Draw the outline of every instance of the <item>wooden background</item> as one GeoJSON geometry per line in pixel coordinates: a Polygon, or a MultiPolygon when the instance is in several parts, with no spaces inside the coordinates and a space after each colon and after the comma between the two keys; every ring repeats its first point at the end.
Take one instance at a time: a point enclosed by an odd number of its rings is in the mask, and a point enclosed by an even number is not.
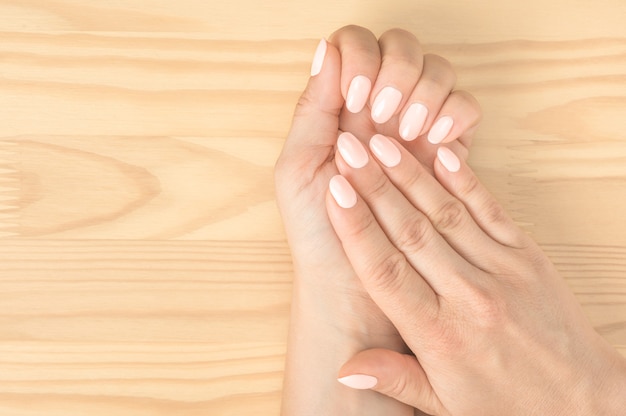
{"type": "Polygon", "coordinates": [[[378,34],[396,25],[416,32],[428,51],[445,55],[459,71],[459,86],[475,93],[486,114],[470,159],[483,180],[528,231],[540,242],[572,287],[597,330],[626,356],[626,3],[622,0],[403,1],[183,0],[0,0],[0,414],[9,416],[150,415],[278,415],[292,268],[273,194],[272,169],[289,126],[293,106],[307,79],[310,61],[319,38],[348,23],[364,25],[378,34]]]}

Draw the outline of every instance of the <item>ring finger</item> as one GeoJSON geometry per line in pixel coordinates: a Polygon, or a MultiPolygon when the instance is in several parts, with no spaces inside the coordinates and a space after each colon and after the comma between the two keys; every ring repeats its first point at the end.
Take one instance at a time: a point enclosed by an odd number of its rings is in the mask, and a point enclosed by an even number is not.
{"type": "Polygon", "coordinates": [[[401,114],[399,133],[404,140],[410,141],[415,139],[430,129],[441,108],[456,84],[456,76],[450,63],[438,55],[428,54],[423,57],[424,63],[422,73],[401,114]]]}

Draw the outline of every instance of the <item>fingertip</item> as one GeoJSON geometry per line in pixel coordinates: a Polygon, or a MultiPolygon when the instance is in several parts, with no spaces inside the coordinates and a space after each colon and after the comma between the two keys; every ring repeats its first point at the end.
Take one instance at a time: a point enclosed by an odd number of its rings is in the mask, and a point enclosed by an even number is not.
{"type": "Polygon", "coordinates": [[[461,162],[459,158],[452,150],[447,147],[442,146],[437,149],[437,159],[446,171],[452,173],[456,173],[460,170],[461,166],[461,162]]]}
{"type": "Polygon", "coordinates": [[[351,113],[356,114],[362,111],[367,103],[372,87],[372,83],[370,79],[363,75],[357,75],[352,80],[349,85],[346,97],[346,107],[351,113]]]}
{"type": "MultiPolygon", "coordinates": [[[[467,91],[459,90],[455,90],[450,93],[440,111],[440,114],[445,114],[451,117],[454,121],[444,138],[441,133],[439,144],[449,143],[458,139],[468,143],[471,138],[478,128],[482,119],[482,112],[480,104],[474,96],[467,91]]],[[[431,131],[438,127],[439,121],[446,116],[439,118],[436,123],[432,126],[431,131]]]]}
{"type": "Polygon", "coordinates": [[[296,105],[289,135],[284,147],[294,148],[313,145],[317,147],[333,145],[337,138],[335,133],[328,133],[337,131],[339,122],[338,118],[343,106],[343,99],[339,91],[341,65],[338,50],[325,40],[321,40],[318,45],[312,61],[311,72],[316,74],[308,78],[308,82],[296,105]]]}
{"type": "Polygon", "coordinates": [[[377,384],[378,380],[376,377],[364,374],[354,374],[338,378],[337,381],[344,385],[353,389],[361,390],[370,389],[374,388],[377,384]]]}
{"type": "Polygon", "coordinates": [[[356,192],[347,179],[340,175],[334,175],[330,180],[329,185],[329,189],[330,193],[337,204],[342,208],[347,209],[351,208],[355,206],[357,202],[357,196],[356,192]]]}
{"type": "Polygon", "coordinates": [[[372,86],[377,77],[380,66],[380,51],[377,38],[370,30],[356,25],[349,25],[341,28],[330,36],[329,43],[336,47],[341,58],[341,76],[340,91],[346,102],[346,106],[350,112],[357,113],[363,110],[368,101],[372,86]]]}
{"type": "Polygon", "coordinates": [[[338,374],[338,381],[351,388],[358,389],[370,389],[381,393],[409,405],[428,411],[436,410],[440,407],[437,399],[429,383],[425,373],[415,356],[381,348],[360,351],[342,366],[338,374]]]}
{"type": "Polygon", "coordinates": [[[311,77],[317,76],[321,71],[325,58],[327,50],[327,41],[322,38],[319,42],[315,52],[314,57],[312,61],[310,72],[311,77]]]}
{"type": "Polygon", "coordinates": [[[449,137],[455,123],[454,118],[448,115],[440,117],[433,125],[427,135],[427,140],[432,144],[439,144],[443,142],[449,137]]]}

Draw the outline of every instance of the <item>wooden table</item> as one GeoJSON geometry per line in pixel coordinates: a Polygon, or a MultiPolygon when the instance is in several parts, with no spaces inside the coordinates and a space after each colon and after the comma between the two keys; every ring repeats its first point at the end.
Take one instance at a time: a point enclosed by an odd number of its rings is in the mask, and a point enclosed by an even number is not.
{"type": "Polygon", "coordinates": [[[622,0],[441,1],[338,1],[242,0],[229,2],[205,0],[0,0],[0,414],[9,416],[150,415],[278,415],[292,272],[290,258],[274,200],[272,170],[289,126],[293,106],[306,81],[311,58],[319,38],[350,22],[368,27],[378,34],[396,25],[416,32],[427,51],[445,55],[459,71],[459,87],[472,91],[482,103],[485,115],[470,161],[486,184],[545,249],[572,287],[597,330],[626,355],[626,79],[626,3],[622,0]]]}

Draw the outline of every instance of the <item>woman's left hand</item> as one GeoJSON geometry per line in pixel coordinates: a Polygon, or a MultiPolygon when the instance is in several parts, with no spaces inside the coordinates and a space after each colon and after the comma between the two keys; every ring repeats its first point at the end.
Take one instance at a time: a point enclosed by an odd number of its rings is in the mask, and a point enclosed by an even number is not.
{"type": "Polygon", "coordinates": [[[446,147],[439,147],[434,165],[435,178],[429,174],[416,158],[395,140],[381,135],[373,135],[366,151],[350,133],[344,133],[339,141],[336,162],[340,175],[331,178],[326,202],[329,216],[346,254],[369,295],[394,324],[414,354],[408,355],[381,349],[364,351],[351,359],[340,371],[340,381],[353,387],[366,386],[434,415],[470,416],[475,415],[620,415],[626,407],[626,368],[624,360],[593,330],[568,287],[539,247],[517,227],[464,162],[446,147]]]}

